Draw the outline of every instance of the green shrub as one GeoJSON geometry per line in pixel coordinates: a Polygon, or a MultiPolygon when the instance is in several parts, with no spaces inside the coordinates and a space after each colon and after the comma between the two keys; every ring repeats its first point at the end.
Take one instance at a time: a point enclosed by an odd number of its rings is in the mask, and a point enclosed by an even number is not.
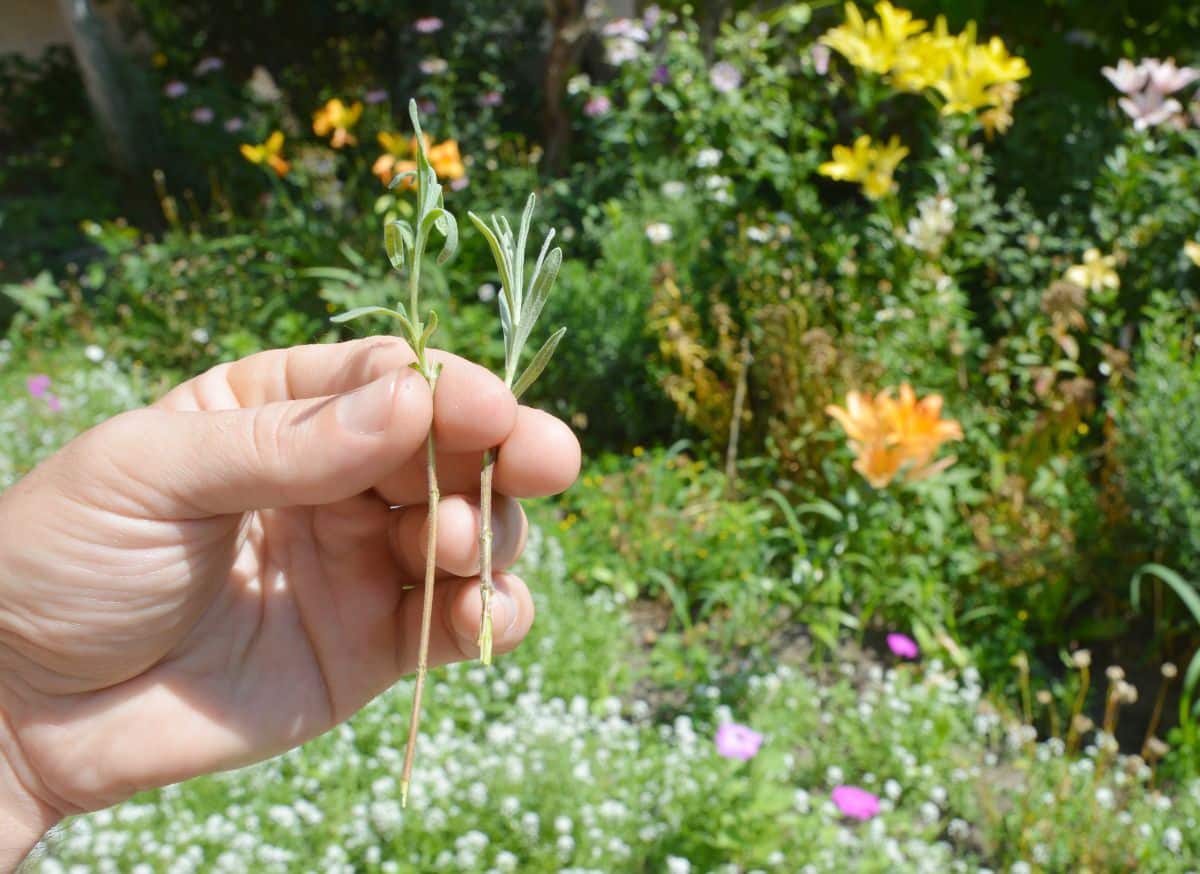
{"type": "Polygon", "coordinates": [[[1136,376],[1129,398],[1118,407],[1116,422],[1126,497],[1145,542],[1143,556],[1175,567],[1192,580],[1200,579],[1200,430],[1200,335],[1196,328],[1200,309],[1181,306],[1176,295],[1158,295],[1147,313],[1136,363],[1136,376]]]}

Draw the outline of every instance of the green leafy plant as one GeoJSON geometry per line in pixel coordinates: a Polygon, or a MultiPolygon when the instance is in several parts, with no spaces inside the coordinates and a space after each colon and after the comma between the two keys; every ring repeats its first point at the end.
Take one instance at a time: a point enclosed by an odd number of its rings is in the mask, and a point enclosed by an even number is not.
{"type": "MultiPolygon", "coordinates": [[[[1179,703],[1179,732],[1184,741],[1183,746],[1188,755],[1194,756],[1200,731],[1200,702],[1194,701],[1197,684],[1200,680],[1200,649],[1192,657],[1184,673],[1179,703]]],[[[1143,578],[1150,576],[1168,586],[1184,604],[1195,621],[1200,625],[1200,594],[1195,587],[1172,569],[1156,563],[1149,563],[1140,567],[1131,582],[1131,602],[1135,610],[1140,609],[1140,589],[1143,578]]]]}
{"type": "MultiPolygon", "coordinates": [[[[536,197],[531,194],[526,204],[516,238],[506,218],[493,216],[491,228],[473,212],[467,214],[488,242],[503,284],[498,299],[504,340],[505,360],[504,381],[517,399],[533,384],[549,362],[566,331],[561,327],[545,341],[523,372],[517,375],[523,351],[536,321],[545,305],[562,263],[561,248],[549,249],[555,233],[552,228],[547,235],[525,289],[525,253],[536,197]]],[[[490,449],[484,454],[480,489],[481,511],[481,533],[480,537],[482,614],[479,641],[481,660],[485,665],[491,664],[493,643],[492,606],[495,590],[492,574],[492,551],[491,498],[496,452],[490,449]]]]}

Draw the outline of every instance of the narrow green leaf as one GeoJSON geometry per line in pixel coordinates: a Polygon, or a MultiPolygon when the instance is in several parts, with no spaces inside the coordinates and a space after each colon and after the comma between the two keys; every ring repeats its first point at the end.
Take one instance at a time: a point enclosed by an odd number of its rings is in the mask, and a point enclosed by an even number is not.
{"type": "Polygon", "coordinates": [[[529,294],[519,321],[517,343],[518,347],[523,346],[545,305],[562,264],[562,250],[556,247],[550,253],[539,271],[535,274],[529,294]]]}
{"type": "Polygon", "coordinates": [[[420,349],[424,349],[432,336],[437,329],[438,325],[438,317],[436,311],[430,311],[429,320],[424,329],[418,341],[420,349]]]}
{"type": "Polygon", "coordinates": [[[312,267],[300,270],[299,275],[306,278],[322,279],[339,282],[355,287],[361,286],[362,278],[359,274],[347,269],[334,267],[312,267]]]}
{"type": "Polygon", "coordinates": [[[408,178],[417,176],[417,171],[413,170],[408,170],[394,176],[388,185],[388,190],[393,190],[408,178]]]}
{"type": "Polygon", "coordinates": [[[551,359],[557,346],[566,332],[566,328],[562,327],[550,337],[536,354],[533,359],[517,381],[513,388],[513,394],[519,400],[526,390],[535,382],[551,359]]]}
{"type": "Polygon", "coordinates": [[[1145,575],[1150,574],[1167,584],[1179,597],[1184,603],[1196,621],[1200,624],[1200,597],[1193,586],[1175,571],[1165,566],[1154,563],[1147,563],[1140,567],[1134,576],[1131,586],[1131,600],[1135,610],[1139,609],[1139,595],[1141,579],[1145,575]]]}
{"type": "Polygon", "coordinates": [[[1181,723],[1185,722],[1184,715],[1185,711],[1190,710],[1188,718],[1196,714],[1197,710],[1200,706],[1200,701],[1195,700],[1194,695],[1197,684],[1200,680],[1200,651],[1197,651],[1192,657],[1184,676],[1180,706],[1181,723]]]}
{"type": "Polygon", "coordinates": [[[502,328],[506,349],[506,358],[509,357],[509,352],[513,337],[513,329],[511,313],[507,297],[502,290],[498,298],[502,328]]]}
{"type": "Polygon", "coordinates": [[[413,231],[411,226],[408,222],[401,220],[392,220],[385,225],[385,250],[394,269],[399,270],[403,269],[406,259],[413,251],[414,246],[413,231]]]}
{"type": "Polygon", "coordinates": [[[457,221],[453,215],[447,211],[443,210],[441,219],[435,224],[443,235],[445,242],[436,262],[437,264],[442,265],[449,261],[457,251],[458,245],[458,226],[457,221]]]}
{"type": "Polygon", "coordinates": [[[340,313],[331,317],[331,321],[335,323],[342,323],[367,315],[372,314],[389,315],[389,316],[407,321],[404,315],[392,309],[381,306],[363,306],[340,313]]]}
{"type": "Polygon", "coordinates": [[[514,293],[516,297],[516,314],[520,314],[524,309],[523,301],[525,289],[524,278],[525,259],[528,237],[536,202],[536,196],[531,192],[521,218],[518,236],[514,250],[515,259],[515,282],[514,293]]]}
{"type": "Polygon", "coordinates": [[[468,217],[488,242],[500,277],[502,289],[501,298],[505,296],[512,280],[510,265],[500,239],[495,231],[491,228],[477,215],[472,212],[468,211],[468,217]]]}

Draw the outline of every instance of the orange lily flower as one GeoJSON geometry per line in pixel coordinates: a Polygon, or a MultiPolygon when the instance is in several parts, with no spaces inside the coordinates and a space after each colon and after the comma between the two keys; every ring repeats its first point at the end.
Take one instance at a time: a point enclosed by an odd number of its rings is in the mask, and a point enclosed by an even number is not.
{"type": "Polygon", "coordinates": [[[313,132],[322,137],[332,134],[330,144],[334,149],[339,149],[346,145],[356,144],[357,140],[349,131],[358,122],[363,110],[362,102],[356,102],[348,107],[339,99],[335,98],[330,100],[320,109],[313,114],[313,132]]]}
{"type": "Polygon", "coordinates": [[[961,425],[955,419],[941,419],[943,400],[940,395],[930,395],[918,400],[911,386],[905,382],[900,388],[897,400],[888,389],[873,397],[856,391],[848,393],[846,409],[832,405],[826,408],[827,413],[839,423],[848,436],[850,447],[857,456],[854,467],[875,488],[885,487],[903,471],[907,482],[927,478],[949,467],[954,461],[953,456],[933,464],[933,456],[944,442],[963,439],[961,425]]]}

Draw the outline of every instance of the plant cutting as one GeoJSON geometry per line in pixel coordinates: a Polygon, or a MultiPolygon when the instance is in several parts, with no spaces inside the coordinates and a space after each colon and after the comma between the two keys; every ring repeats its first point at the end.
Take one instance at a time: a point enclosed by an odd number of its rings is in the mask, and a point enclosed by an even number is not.
{"type": "MultiPolygon", "coordinates": [[[[366,315],[385,315],[396,320],[417,359],[412,365],[426,380],[432,393],[436,391],[440,365],[428,356],[428,344],[438,327],[437,312],[429,311],[427,322],[422,318],[420,306],[421,267],[427,245],[436,231],[445,241],[436,263],[444,264],[454,255],[458,244],[458,222],[445,207],[443,191],[427,152],[415,102],[410,100],[409,110],[415,134],[416,167],[393,178],[390,187],[416,187],[415,220],[391,219],[385,223],[385,249],[394,269],[408,272],[409,303],[397,302],[394,307],[375,305],[359,307],[333,317],[338,324],[366,315]]],[[[499,301],[505,349],[505,382],[518,400],[545,368],[566,330],[560,327],[543,345],[523,371],[517,374],[525,344],[543,308],[562,263],[562,249],[549,249],[555,232],[548,232],[526,288],[525,281],[525,251],[536,198],[530,195],[516,236],[506,219],[493,217],[491,227],[472,213],[468,214],[491,246],[503,286],[499,301]]],[[[431,428],[426,440],[426,460],[428,516],[422,617],[419,641],[417,674],[401,782],[401,805],[407,806],[426,679],[436,571],[437,521],[440,497],[437,476],[435,436],[431,428]]],[[[480,487],[481,521],[480,548],[481,627],[478,642],[483,663],[491,664],[493,644],[492,615],[495,587],[492,571],[492,488],[496,451],[490,448],[483,456],[480,487]]]]}
{"type": "MultiPolygon", "coordinates": [[[[397,176],[391,183],[392,188],[415,175],[417,198],[415,220],[392,219],[385,224],[385,249],[395,270],[407,269],[409,282],[409,306],[397,301],[395,308],[380,306],[360,307],[335,316],[332,321],[340,323],[368,314],[384,314],[398,321],[404,338],[413,350],[417,360],[411,365],[428,381],[431,393],[435,393],[440,366],[428,356],[428,343],[438,326],[437,313],[430,311],[427,323],[422,320],[420,309],[420,288],[421,266],[427,244],[435,231],[444,237],[444,245],[436,261],[443,265],[453,256],[458,244],[457,221],[445,208],[442,188],[427,156],[415,101],[410,101],[409,111],[416,136],[417,150],[416,169],[397,176]]],[[[423,692],[428,669],[428,655],[436,572],[437,521],[440,496],[437,479],[435,438],[432,427],[426,439],[426,465],[428,489],[428,517],[422,617],[419,640],[417,675],[401,782],[401,804],[406,807],[419,728],[423,692]]]]}
{"type": "MultiPolygon", "coordinates": [[[[562,250],[557,247],[550,249],[555,233],[553,228],[547,233],[526,287],[524,280],[526,263],[525,253],[536,200],[532,193],[526,204],[516,237],[505,217],[492,217],[490,226],[474,213],[468,212],[469,218],[488,241],[501,279],[501,292],[497,297],[500,313],[505,353],[504,381],[518,400],[538,378],[549,362],[566,331],[562,326],[548,338],[524,370],[517,376],[521,357],[533,327],[547,300],[562,263],[562,250]]],[[[490,666],[492,659],[493,633],[492,608],[495,590],[492,568],[492,535],[491,501],[496,451],[490,448],[483,457],[480,487],[481,513],[480,558],[481,565],[480,578],[482,613],[478,643],[482,663],[490,666]]]]}

